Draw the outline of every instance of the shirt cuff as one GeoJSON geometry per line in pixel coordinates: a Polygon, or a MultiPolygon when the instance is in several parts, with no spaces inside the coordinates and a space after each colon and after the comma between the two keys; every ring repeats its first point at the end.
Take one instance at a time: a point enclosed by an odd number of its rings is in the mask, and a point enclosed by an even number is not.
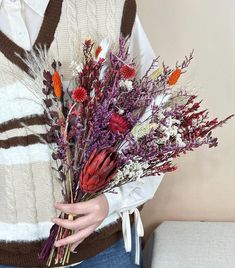
{"type": "Polygon", "coordinates": [[[120,208],[120,204],[122,204],[122,201],[118,190],[115,189],[115,193],[113,193],[107,192],[103,194],[106,196],[108,202],[109,208],[108,216],[114,213],[115,212],[117,212],[120,208]]]}

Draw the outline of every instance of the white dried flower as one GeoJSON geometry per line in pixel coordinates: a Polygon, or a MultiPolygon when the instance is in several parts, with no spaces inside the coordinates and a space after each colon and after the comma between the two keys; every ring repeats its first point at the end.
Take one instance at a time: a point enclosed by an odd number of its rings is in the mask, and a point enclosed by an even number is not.
{"type": "Polygon", "coordinates": [[[120,87],[127,89],[128,93],[129,92],[133,89],[133,85],[132,81],[128,80],[121,80],[119,86],[120,84],[120,87]]]}
{"type": "Polygon", "coordinates": [[[173,124],[178,125],[180,124],[180,120],[174,119],[173,117],[172,122],[173,124]]]}
{"type": "Polygon", "coordinates": [[[148,162],[144,162],[146,163],[142,163],[142,167],[143,169],[147,169],[149,166],[148,162]]]}
{"type": "Polygon", "coordinates": [[[122,115],[123,115],[125,111],[124,110],[120,108],[119,110],[119,114],[122,115]]]}
{"type": "Polygon", "coordinates": [[[149,166],[149,164],[147,162],[141,163],[137,161],[135,161],[135,162],[131,160],[128,164],[123,167],[123,169],[118,171],[114,179],[116,181],[121,181],[127,179],[133,181],[139,181],[143,182],[144,170],[148,168],[149,166]]]}
{"type": "Polygon", "coordinates": [[[176,142],[180,147],[184,147],[187,145],[183,142],[181,134],[177,134],[176,137],[176,142]]]}
{"type": "Polygon", "coordinates": [[[163,120],[165,117],[165,115],[160,111],[158,114],[158,118],[159,120],[163,120]]]}
{"type": "Polygon", "coordinates": [[[170,136],[171,136],[175,137],[178,133],[178,127],[176,126],[172,126],[174,127],[169,128],[169,131],[168,129],[170,136]]]}
{"type": "Polygon", "coordinates": [[[156,143],[162,145],[160,144],[164,144],[170,139],[166,136],[162,138],[157,140],[156,143]]]}

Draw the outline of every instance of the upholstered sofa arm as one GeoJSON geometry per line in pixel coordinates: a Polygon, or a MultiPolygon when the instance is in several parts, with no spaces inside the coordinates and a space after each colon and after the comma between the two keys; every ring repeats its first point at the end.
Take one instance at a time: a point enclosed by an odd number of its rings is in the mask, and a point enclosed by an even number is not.
{"type": "Polygon", "coordinates": [[[148,241],[144,250],[144,268],[235,268],[235,223],[231,222],[203,222],[167,221],[161,224],[153,233],[148,241]]]}

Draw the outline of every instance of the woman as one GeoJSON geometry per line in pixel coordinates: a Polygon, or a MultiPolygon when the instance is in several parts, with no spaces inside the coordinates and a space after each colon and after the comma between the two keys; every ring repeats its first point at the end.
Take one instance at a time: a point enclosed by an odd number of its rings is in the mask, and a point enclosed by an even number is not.
{"type": "Polygon", "coordinates": [[[32,132],[40,134],[46,133],[42,107],[21,81],[33,78],[29,77],[29,69],[22,59],[26,50],[33,51],[38,45],[46,45],[49,55],[57,54],[62,64],[62,71],[65,80],[69,81],[71,72],[70,67],[72,60],[79,58],[80,44],[89,36],[96,42],[100,42],[103,38],[107,38],[113,47],[117,47],[120,34],[130,38],[130,52],[140,63],[139,73],[140,77],[154,58],[154,54],[136,15],[136,4],[134,0],[43,0],[39,1],[29,0],[0,0],[0,186],[0,267],[45,267],[45,263],[38,262],[37,254],[46,238],[53,223],[76,230],[74,235],[56,242],[55,247],[72,243],[70,266],[83,268],[88,267],[137,267],[139,255],[139,237],[143,235],[139,211],[141,205],[152,198],[163,176],[145,178],[145,183],[135,182],[129,183],[116,189],[117,194],[105,193],[90,201],[74,204],[54,203],[62,199],[61,188],[51,168],[50,151],[48,145],[42,144],[38,138],[32,132]],[[73,222],[57,218],[60,211],[80,215],[79,219],[73,222]],[[30,126],[31,132],[20,124],[22,122],[30,126]],[[129,228],[130,222],[139,228],[129,228]]]}

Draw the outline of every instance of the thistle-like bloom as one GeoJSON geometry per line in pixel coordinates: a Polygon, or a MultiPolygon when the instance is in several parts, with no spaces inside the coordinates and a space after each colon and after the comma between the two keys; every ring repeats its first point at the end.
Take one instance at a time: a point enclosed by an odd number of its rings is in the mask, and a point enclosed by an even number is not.
{"type": "Polygon", "coordinates": [[[112,114],[112,115],[110,119],[109,125],[110,129],[113,133],[126,133],[129,128],[129,124],[127,120],[122,116],[116,113],[112,114]]]}
{"type": "Polygon", "coordinates": [[[127,65],[123,65],[125,66],[122,66],[120,70],[120,75],[121,73],[122,78],[127,79],[131,79],[135,77],[136,76],[136,72],[135,68],[132,67],[127,65]]]}
{"type": "Polygon", "coordinates": [[[87,93],[86,89],[82,87],[77,87],[79,88],[74,89],[72,93],[72,96],[73,100],[79,103],[81,103],[85,101],[87,97],[87,93]]]}
{"type": "Polygon", "coordinates": [[[58,72],[56,71],[55,71],[52,77],[54,92],[54,93],[57,98],[61,98],[62,94],[62,84],[60,76],[58,72]]]}
{"type": "Polygon", "coordinates": [[[80,181],[80,188],[83,192],[88,193],[95,193],[100,191],[104,189],[110,182],[116,173],[117,167],[116,158],[116,154],[113,150],[112,148],[104,150],[97,152],[97,150],[94,150],[87,162],[80,176],[79,183],[80,181]]]}

